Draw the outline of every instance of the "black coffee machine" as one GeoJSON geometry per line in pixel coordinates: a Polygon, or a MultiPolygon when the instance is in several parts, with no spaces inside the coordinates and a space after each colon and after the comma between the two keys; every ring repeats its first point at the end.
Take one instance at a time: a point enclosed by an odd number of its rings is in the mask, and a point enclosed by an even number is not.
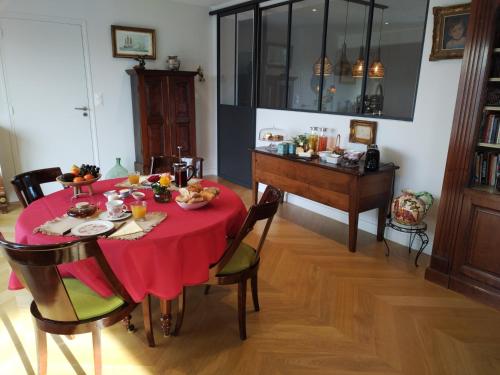
{"type": "Polygon", "coordinates": [[[379,169],[380,157],[380,152],[376,144],[368,145],[368,149],[366,155],[364,167],[366,171],[375,171],[379,169]]]}

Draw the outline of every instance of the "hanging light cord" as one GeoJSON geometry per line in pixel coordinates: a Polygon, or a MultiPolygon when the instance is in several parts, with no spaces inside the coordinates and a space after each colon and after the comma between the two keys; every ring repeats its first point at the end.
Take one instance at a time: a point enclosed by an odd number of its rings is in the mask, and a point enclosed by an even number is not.
{"type": "Polygon", "coordinates": [[[364,14],[363,29],[362,36],[362,40],[361,47],[364,51],[365,32],[366,24],[366,7],[365,5],[364,14]]]}
{"type": "Polygon", "coordinates": [[[344,45],[346,41],[347,24],[348,20],[349,10],[350,0],[347,0],[346,15],[345,21],[344,36],[344,45]]]}
{"type": "Polygon", "coordinates": [[[381,19],[379,31],[379,36],[378,51],[378,55],[380,61],[381,53],[381,38],[382,28],[384,16],[384,9],[382,9],[381,19]]]}

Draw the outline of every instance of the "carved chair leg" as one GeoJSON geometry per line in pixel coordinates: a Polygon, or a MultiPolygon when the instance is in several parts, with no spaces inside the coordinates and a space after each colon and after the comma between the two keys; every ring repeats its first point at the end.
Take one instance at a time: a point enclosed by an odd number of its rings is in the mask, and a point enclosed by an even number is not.
{"type": "Polygon", "coordinates": [[[260,311],[260,308],[258,298],[258,281],[257,274],[251,278],[251,285],[252,297],[255,311],[260,311]]]}
{"type": "Polygon", "coordinates": [[[149,347],[155,347],[154,333],[153,330],[151,312],[151,296],[148,294],[142,302],[142,306],[144,326],[149,347]]]}
{"type": "Polygon", "coordinates": [[[101,339],[100,330],[98,327],[94,327],[92,330],[93,351],[94,359],[94,369],[95,375],[101,375],[102,373],[102,365],[101,344],[101,339]]]}
{"type": "Polygon", "coordinates": [[[171,308],[172,302],[173,301],[164,299],[160,299],[160,312],[161,310],[160,316],[161,326],[165,337],[170,336],[171,331],[172,319],[171,308]]]}
{"type": "Polygon", "coordinates": [[[38,375],[47,375],[47,337],[46,333],[35,326],[36,344],[37,353],[37,357],[38,375]]]}
{"type": "Polygon", "coordinates": [[[204,290],[204,294],[207,295],[208,295],[209,291],[211,287],[211,285],[206,285],[204,290]]]}
{"type": "Polygon", "coordinates": [[[131,315],[127,315],[122,321],[123,324],[129,333],[131,333],[135,332],[135,327],[131,322],[132,317],[131,315]]]}
{"type": "Polygon", "coordinates": [[[238,282],[238,309],[239,327],[240,339],[243,340],[247,339],[246,332],[246,299],[247,279],[238,282]]]}
{"type": "Polygon", "coordinates": [[[181,333],[180,332],[182,326],[184,314],[186,306],[186,291],[187,291],[185,287],[183,287],[182,293],[178,298],[176,320],[174,332],[174,335],[177,336],[181,333]]]}

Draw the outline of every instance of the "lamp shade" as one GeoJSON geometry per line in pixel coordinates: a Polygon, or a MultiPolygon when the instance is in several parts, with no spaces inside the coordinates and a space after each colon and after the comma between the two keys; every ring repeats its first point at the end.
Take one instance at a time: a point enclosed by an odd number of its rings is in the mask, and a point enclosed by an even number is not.
{"type": "Polygon", "coordinates": [[[362,78],[364,73],[365,63],[364,59],[361,57],[359,57],[356,61],[354,65],[352,67],[352,77],[355,78],[362,78]]]}
{"type": "MultiPolygon", "coordinates": [[[[323,74],[326,76],[330,76],[333,72],[333,65],[329,58],[325,55],[324,62],[324,69],[323,74]]],[[[321,57],[314,63],[313,70],[313,71],[316,76],[320,76],[321,74],[321,57]]]]}
{"type": "Polygon", "coordinates": [[[368,74],[369,78],[378,79],[384,78],[385,70],[383,65],[379,59],[377,59],[370,65],[368,74]]]}

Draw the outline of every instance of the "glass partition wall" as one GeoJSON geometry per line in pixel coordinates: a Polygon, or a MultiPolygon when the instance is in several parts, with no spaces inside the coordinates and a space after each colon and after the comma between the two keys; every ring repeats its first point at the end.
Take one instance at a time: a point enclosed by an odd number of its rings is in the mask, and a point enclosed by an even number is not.
{"type": "Polygon", "coordinates": [[[381,117],[409,120],[413,117],[428,5],[428,0],[301,0],[283,2],[260,8],[260,46],[258,106],[266,108],[283,109],[381,117]]]}

